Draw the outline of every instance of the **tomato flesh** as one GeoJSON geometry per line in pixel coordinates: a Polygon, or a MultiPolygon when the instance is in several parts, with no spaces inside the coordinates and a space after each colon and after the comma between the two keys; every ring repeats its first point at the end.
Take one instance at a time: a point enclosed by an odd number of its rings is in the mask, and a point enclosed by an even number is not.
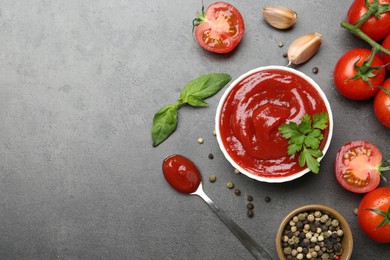
{"type": "Polygon", "coordinates": [[[336,178],[342,187],[350,191],[357,193],[365,193],[371,191],[379,185],[380,181],[380,175],[378,169],[382,161],[382,154],[378,147],[366,141],[357,140],[352,142],[347,143],[341,147],[336,156],[335,163],[335,172],[336,178]]]}
{"type": "Polygon", "coordinates": [[[390,202],[390,187],[380,187],[366,194],[361,201],[359,205],[358,212],[358,221],[361,228],[366,235],[372,239],[378,242],[385,243],[390,243],[390,226],[389,222],[380,227],[378,227],[380,223],[384,220],[385,216],[372,211],[367,209],[377,209],[383,212],[389,212],[390,202]]]}
{"type": "MultiPolygon", "coordinates": [[[[374,111],[377,118],[385,127],[390,128],[390,95],[384,91],[380,90],[375,97],[374,102],[374,111]]],[[[390,79],[387,79],[383,84],[383,88],[387,89],[390,94],[390,79]]]]}
{"type": "Polygon", "coordinates": [[[201,47],[211,52],[220,53],[226,53],[232,51],[238,44],[240,42],[245,30],[244,21],[240,13],[233,5],[222,2],[218,2],[209,6],[206,11],[204,20],[196,26],[195,35],[197,41],[201,47]]]}

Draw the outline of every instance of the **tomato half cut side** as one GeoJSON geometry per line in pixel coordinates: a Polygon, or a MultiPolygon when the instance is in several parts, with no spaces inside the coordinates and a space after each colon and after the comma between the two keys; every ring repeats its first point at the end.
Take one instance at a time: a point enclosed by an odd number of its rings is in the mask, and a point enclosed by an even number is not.
{"type": "Polygon", "coordinates": [[[378,147],[367,141],[358,140],[347,143],[341,147],[336,156],[335,163],[335,175],[340,185],[351,192],[360,193],[366,193],[376,188],[380,182],[380,173],[378,169],[380,167],[382,160],[382,154],[378,147]]]}
{"type": "Polygon", "coordinates": [[[223,2],[217,2],[209,6],[204,14],[199,14],[197,19],[195,19],[195,36],[196,40],[201,47],[208,51],[216,53],[227,53],[233,50],[238,45],[242,38],[245,30],[245,26],[243,18],[237,8],[230,4],[223,2]]]}

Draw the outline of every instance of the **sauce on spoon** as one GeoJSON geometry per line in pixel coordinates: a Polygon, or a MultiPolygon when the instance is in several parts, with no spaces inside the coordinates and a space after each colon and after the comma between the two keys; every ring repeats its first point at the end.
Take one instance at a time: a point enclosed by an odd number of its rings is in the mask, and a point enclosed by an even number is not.
{"type": "Polygon", "coordinates": [[[196,166],[192,161],[185,157],[177,154],[173,154],[164,159],[162,167],[163,172],[166,179],[171,186],[179,192],[189,194],[195,192],[199,186],[201,182],[201,176],[199,171],[196,166]]]}

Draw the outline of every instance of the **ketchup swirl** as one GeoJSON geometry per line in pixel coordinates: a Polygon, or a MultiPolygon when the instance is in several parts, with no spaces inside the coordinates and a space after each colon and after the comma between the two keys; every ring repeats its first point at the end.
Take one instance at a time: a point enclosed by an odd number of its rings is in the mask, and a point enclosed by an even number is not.
{"type": "MultiPolygon", "coordinates": [[[[296,155],[287,155],[288,140],[284,139],[278,131],[279,126],[284,123],[293,122],[299,123],[305,114],[311,115],[322,112],[327,112],[326,106],[317,90],[306,80],[291,72],[270,69],[257,72],[245,78],[234,87],[227,96],[222,107],[220,121],[220,128],[221,138],[228,153],[241,167],[254,174],[268,177],[273,176],[277,177],[289,175],[302,170],[298,163],[296,155]]],[[[322,141],[320,149],[325,145],[327,133],[323,133],[325,137],[322,141]]]]}

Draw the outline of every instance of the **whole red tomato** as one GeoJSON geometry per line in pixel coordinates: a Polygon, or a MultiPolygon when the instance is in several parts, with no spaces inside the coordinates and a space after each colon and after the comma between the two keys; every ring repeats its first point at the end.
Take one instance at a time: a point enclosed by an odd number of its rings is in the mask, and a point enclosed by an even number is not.
{"type": "MultiPolygon", "coordinates": [[[[334,82],[337,89],[343,96],[355,100],[362,100],[367,99],[375,95],[380,89],[376,87],[379,86],[383,83],[385,76],[385,68],[380,68],[375,70],[364,68],[363,64],[371,54],[371,50],[360,48],[356,48],[347,52],[340,58],[335,67],[334,72],[334,82]],[[370,84],[367,82],[370,81],[370,84]]],[[[384,63],[376,53],[370,67],[380,67],[384,65],[384,63]]]]}
{"type": "MultiPolygon", "coordinates": [[[[389,72],[390,70],[390,55],[389,55],[382,53],[381,56],[384,63],[387,64],[386,68],[389,72]]],[[[390,50],[390,34],[389,34],[382,43],[382,46],[389,50],[390,50]]]]}
{"type": "Polygon", "coordinates": [[[245,30],[245,26],[244,21],[239,11],[231,4],[223,2],[216,2],[208,7],[204,14],[202,9],[202,14],[197,13],[197,17],[194,21],[194,26],[196,26],[195,35],[196,40],[200,46],[208,51],[218,53],[227,53],[233,50],[238,45],[242,38],[245,30]]]}
{"type": "MultiPolygon", "coordinates": [[[[363,32],[373,39],[373,40],[378,41],[383,39],[390,34],[390,12],[388,11],[381,14],[378,19],[375,15],[372,15],[364,22],[360,28],[363,32]]],[[[365,0],[355,0],[350,7],[348,11],[348,22],[352,24],[356,23],[362,15],[368,11],[368,9],[365,4],[365,0]]],[[[390,0],[379,0],[379,4],[389,4],[390,0]]],[[[370,0],[368,1],[371,3],[374,1],[370,0]]]]}
{"type": "Polygon", "coordinates": [[[358,212],[358,221],[360,226],[364,233],[372,239],[378,242],[385,243],[390,243],[390,187],[382,187],[374,190],[366,194],[361,201],[359,205],[358,212]]]}
{"type": "Polygon", "coordinates": [[[380,182],[380,172],[386,169],[381,167],[382,161],[382,154],[377,146],[369,142],[361,140],[357,140],[344,144],[339,150],[335,159],[335,176],[340,185],[351,192],[360,193],[366,193],[376,188],[380,182]]]}
{"type": "Polygon", "coordinates": [[[377,118],[382,124],[388,128],[390,128],[390,78],[383,83],[383,88],[387,90],[380,90],[376,95],[374,101],[374,111],[377,118]]]}

